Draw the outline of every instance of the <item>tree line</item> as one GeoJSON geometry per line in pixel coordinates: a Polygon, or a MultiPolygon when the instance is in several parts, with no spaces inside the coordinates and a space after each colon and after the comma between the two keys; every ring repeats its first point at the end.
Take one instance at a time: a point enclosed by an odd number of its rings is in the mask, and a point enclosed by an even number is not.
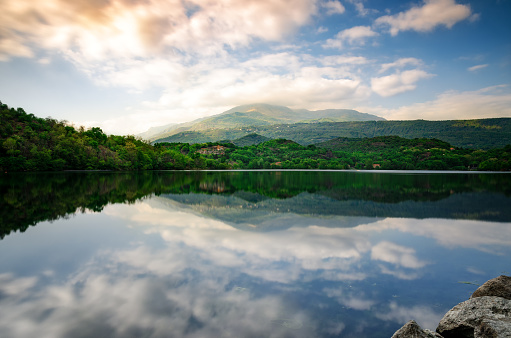
{"type": "Polygon", "coordinates": [[[457,147],[476,149],[483,149],[502,148],[511,142],[511,118],[486,118],[488,119],[466,120],[428,121],[424,120],[389,121],[358,121],[336,122],[303,123],[242,127],[231,129],[213,129],[193,131],[186,131],[156,140],[156,142],[166,142],[175,143],[179,142],[196,143],[215,142],[221,140],[234,140],[253,133],[272,139],[282,138],[292,140],[303,145],[315,144],[339,137],[356,138],[368,138],[393,135],[409,139],[425,137],[441,139],[457,147]]]}
{"type": "Polygon", "coordinates": [[[453,147],[448,143],[434,139],[407,139],[395,136],[351,139],[338,139],[315,145],[304,146],[286,139],[276,139],[252,145],[238,146],[229,141],[188,144],[184,143],[158,143],[153,145],[134,136],[107,135],[98,127],[87,129],[83,127],[76,128],[63,121],[47,118],[43,119],[27,113],[22,108],[14,109],[0,102],[0,168],[2,172],[11,171],[109,170],[254,169],[376,169],[431,170],[511,170],[511,144],[501,148],[483,150],[453,147]]]}

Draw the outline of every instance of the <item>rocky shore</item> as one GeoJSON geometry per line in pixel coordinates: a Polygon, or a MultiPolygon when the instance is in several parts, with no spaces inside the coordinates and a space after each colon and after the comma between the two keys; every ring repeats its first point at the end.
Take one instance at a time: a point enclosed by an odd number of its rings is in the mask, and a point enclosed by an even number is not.
{"type": "Polygon", "coordinates": [[[441,320],[435,332],[426,329],[422,329],[413,319],[408,322],[391,337],[394,338],[452,338],[456,337],[465,338],[511,338],[511,277],[502,275],[486,282],[477,289],[468,300],[457,305],[447,312],[441,320]]]}

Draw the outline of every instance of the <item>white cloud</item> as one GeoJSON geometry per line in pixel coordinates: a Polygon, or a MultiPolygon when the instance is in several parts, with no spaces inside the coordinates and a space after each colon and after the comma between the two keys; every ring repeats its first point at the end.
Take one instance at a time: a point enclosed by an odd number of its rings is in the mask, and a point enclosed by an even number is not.
{"type": "MultiPolygon", "coordinates": [[[[382,273],[409,280],[419,278],[421,269],[430,262],[418,257],[415,249],[388,241],[372,243],[370,234],[377,234],[381,232],[395,231],[416,236],[435,239],[439,244],[448,248],[461,247],[493,252],[499,254],[500,249],[509,247],[511,240],[509,224],[505,223],[481,222],[464,220],[410,219],[388,218],[350,228],[329,228],[327,224],[339,224],[344,218],[330,218],[323,220],[325,227],[312,225],[311,220],[306,217],[290,214],[285,215],[288,224],[302,225],[282,231],[255,233],[237,230],[218,220],[205,218],[201,213],[205,206],[198,208],[195,215],[191,210],[195,209],[164,198],[155,198],[128,208],[122,205],[110,206],[103,211],[110,216],[126,219],[131,223],[146,227],[148,233],[157,233],[168,243],[182,243],[197,250],[206,260],[210,257],[222,257],[214,261],[217,265],[235,267],[247,274],[268,280],[286,283],[302,278],[307,270],[325,270],[321,277],[328,280],[364,280],[367,276],[367,272],[359,271],[356,267],[360,262],[368,258],[377,262],[382,273]],[[285,262],[290,265],[285,269],[280,271],[270,268],[274,262],[285,262]]],[[[168,274],[178,266],[168,263],[174,261],[167,253],[158,256],[141,248],[131,253],[123,252],[118,255],[119,260],[151,271],[156,274],[168,274]]],[[[273,217],[272,224],[284,221],[273,217]]],[[[194,262],[181,262],[182,268],[194,262]]],[[[340,297],[346,301],[351,297],[340,297]]]]}
{"type": "Polygon", "coordinates": [[[341,288],[337,289],[326,288],[322,291],[327,294],[328,297],[334,298],[341,304],[345,305],[346,307],[358,310],[369,310],[377,303],[373,300],[367,299],[362,296],[356,297],[352,295],[348,295],[344,294],[341,288]]]}
{"type": "MultiPolygon", "coordinates": [[[[356,228],[335,228],[312,226],[268,233],[240,231],[220,222],[194,214],[193,209],[162,198],[154,198],[131,205],[109,205],[104,210],[105,216],[124,219],[127,225],[142,227],[147,235],[159,235],[164,242],[155,247],[145,245],[143,241],[124,245],[120,248],[103,249],[93,252],[90,259],[78,265],[67,276],[18,278],[9,274],[0,274],[0,291],[3,295],[0,310],[0,327],[9,336],[25,338],[37,335],[43,337],[77,336],[85,332],[89,335],[119,337],[137,335],[163,336],[169,332],[181,337],[211,337],[225,331],[239,337],[250,336],[279,337],[283,336],[308,337],[326,330],[341,333],[346,325],[339,317],[333,323],[322,319],[320,327],[311,311],[295,308],[289,301],[288,292],[272,292],[263,296],[258,288],[275,285],[271,281],[281,282],[274,290],[291,290],[295,285],[281,285],[299,280],[309,283],[311,279],[339,281],[338,286],[354,280],[363,280],[370,271],[361,272],[361,256],[367,257],[371,249],[370,236],[356,228]],[[290,331],[271,324],[283,318],[290,324],[305,325],[299,330],[290,331]],[[322,270],[321,275],[307,274],[308,270],[322,270]]],[[[361,311],[373,311],[384,320],[402,320],[405,310],[396,305],[383,305],[390,310],[383,313],[374,309],[381,306],[378,293],[372,290],[366,293],[342,286],[315,290],[317,296],[331,297],[347,307],[361,311]]],[[[410,307],[410,312],[416,315],[423,314],[422,320],[429,320],[432,314],[424,307],[410,307]]],[[[328,224],[337,224],[345,217],[325,219],[328,224]]],[[[301,216],[308,225],[321,219],[301,216]]],[[[409,252],[399,248],[395,250],[400,254],[409,252]]]]}
{"type": "Polygon", "coordinates": [[[422,70],[408,70],[406,71],[400,72],[390,75],[371,79],[371,89],[378,94],[383,97],[387,97],[399,94],[408,91],[414,90],[416,87],[416,83],[420,80],[429,78],[433,76],[433,74],[430,74],[422,70]]]}
{"type": "Polygon", "coordinates": [[[421,7],[415,6],[408,10],[395,15],[382,16],[375,21],[375,24],[379,26],[389,26],[391,35],[396,36],[400,31],[415,30],[413,31],[426,32],[431,31],[436,27],[440,25],[450,28],[455,24],[470,17],[471,13],[471,8],[467,5],[458,4],[453,0],[424,0],[424,3],[421,7]]]}
{"type": "Polygon", "coordinates": [[[334,39],[328,39],[323,46],[325,48],[342,48],[344,42],[348,42],[350,44],[354,44],[363,45],[366,39],[372,37],[379,35],[368,26],[357,26],[342,31],[338,33],[334,39]]]}
{"type": "MultiPolygon", "coordinates": [[[[118,337],[137,336],[160,337],[169,336],[169,332],[178,337],[215,337],[227,332],[239,337],[252,336],[277,337],[278,327],[271,327],[272,321],[279,319],[285,310],[287,320],[292,323],[307,323],[311,327],[293,332],[296,337],[309,337],[316,328],[316,322],[300,309],[290,309],[282,298],[275,295],[251,297],[249,292],[237,292],[228,285],[228,271],[220,269],[222,275],[216,275],[207,270],[200,271],[202,278],[191,278],[177,270],[161,279],[155,278],[148,269],[140,269],[118,261],[106,253],[99,253],[88,262],[88,266],[80,266],[76,276],[69,276],[49,285],[42,283],[41,287],[29,287],[14,294],[8,293],[4,284],[0,285],[2,296],[0,311],[0,326],[4,337],[64,337],[73,336],[118,337]],[[137,273],[144,274],[143,279],[137,273]]],[[[8,282],[25,284],[24,279],[12,277],[8,282]]],[[[173,256],[172,260],[181,260],[183,257],[173,256]]]]}
{"type": "Polygon", "coordinates": [[[328,28],[321,26],[317,29],[316,33],[317,31],[317,34],[321,34],[327,32],[328,32],[328,28]]]}
{"type": "Polygon", "coordinates": [[[177,57],[173,57],[165,58],[161,57],[141,60],[133,59],[128,59],[117,62],[110,62],[102,64],[101,66],[95,65],[91,67],[86,63],[80,66],[84,72],[89,73],[93,81],[101,85],[124,87],[141,91],[156,87],[163,88],[167,88],[175,86],[179,83],[187,83],[193,80],[193,77],[198,75],[194,72],[200,72],[199,69],[183,65],[182,59],[177,57]]]}
{"type": "Polygon", "coordinates": [[[308,0],[226,0],[212,1],[206,0],[172,1],[154,0],[143,2],[135,2],[128,0],[92,2],[88,1],[77,1],[51,0],[35,5],[31,0],[22,0],[14,2],[0,2],[0,33],[3,38],[0,47],[0,54],[4,60],[12,56],[32,56],[36,47],[64,52],[72,60],[101,60],[130,57],[149,57],[156,54],[171,55],[175,51],[205,55],[222,54],[226,45],[231,49],[249,45],[255,38],[270,41],[278,41],[298,28],[306,24],[317,11],[316,1],[308,0]]]}
{"type": "Polygon", "coordinates": [[[365,26],[357,26],[349,29],[347,29],[343,31],[338,34],[338,37],[349,42],[350,43],[363,43],[364,40],[369,37],[373,37],[379,35],[371,29],[371,27],[365,26]]]}
{"type": "Polygon", "coordinates": [[[398,245],[394,243],[386,241],[384,241],[373,246],[371,253],[371,259],[376,260],[387,262],[395,265],[400,267],[418,269],[424,267],[427,263],[416,258],[414,249],[398,245]]]}
{"type": "Polygon", "coordinates": [[[376,316],[383,320],[391,320],[401,324],[408,322],[412,318],[416,320],[421,326],[426,329],[435,330],[439,322],[444,315],[445,312],[440,311],[436,311],[427,306],[416,306],[408,307],[400,305],[396,302],[391,302],[389,305],[387,310],[378,312],[376,316]]]}
{"type": "Polygon", "coordinates": [[[408,233],[417,236],[432,238],[436,240],[439,244],[447,248],[458,247],[476,249],[484,251],[497,251],[501,248],[505,248],[511,246],[511,232],[510,223],[484,222],[479,221],[463,220],[427,219],[422,220],[412,219],[387,218],[387,219],[371,224],[357,226],[358,231],[378,231],[397,230],[403,233],[408,233]]]}
{"type": "MultiPolygon", "coordinates": [[[[141,1],[123,0],[79,1],[49,0],[36,4],[32,0],[0,1],[0,61],[7,61],[13,57],[28,57],[46,64],[56,54],[62,55],[97,85],[119,87],[140,95],[140,101],[146,101],[120,117],[97,121],[83,116],[76,124],[98,125],[107,132],[124,134],[142,132],[152,126],[175,122],[182,122],[219,113],[238,104],[263,101],[299,108],[319,109],[336,107],[351,108],[358,106],[374,92],[385,97],[415,89],[419,80],[433,76],[420,68],[422,61],[414,58],[403,58],[391,63],[382,64],[379,75],[396,68],[395,75],[369,77],[364,66],[376,62],[363,56],[341,55],[315,57],[303,53],[312,53],[312,44],[305,47],[298,42],[284,40],[310,22],[320,10],[330,14],[342,14],[351,3],[361,16],[375,11],[365,8],[363,0],[336,1],[320,0],[153,0],[141,1]],[[266,55],[255,50],[261,42],[272,42],[266,55]]],[[[378,24],[388,24],[393,35],[408,28],[423,31],[442,25],[449,27],[458,22],[465,12],[471,13],[469,7],[445,0],[430,0],[398,15],[379,17],[378,24]]],[[[355,26],[339,32],[335,37],[324,42],[323,48],[358,47],[369,42],[379,34],[375,26],[355,26]]],[[[320,27],[316,32],[324,33],[328,28],[320,27]]],[[[484,65],[477,65],[468,70],[475,71],[484,65]]]]}
{"type": "MultiPolygon", "coordinates": [[[[5,36],[0,39],[0,61],[8,61],[11,56],[18,57],[33,57],[34,55],[31,49],[24,45],[18,41],[13,37],[5,36]]],[[[0,34],[2,31],[0,29],[0,34]]]]}
{"type": "Polygon", "coordinates": [[[335,56],[330,56],[323,58],[320,60],[323,65],[332,66],[337,65],[341,65],[345,64],[350,65],[364,65],[372,62],[365,57],[359,56],[353,56],[337,55],[335,56]]]}
{"type": "MultiPolygon", "coordinates": [[[[380,320],[404,323],[413,317],[425,328],[434,329],[446,310],[404,301],[381,302],[383,289],[369,289],[365,292],[355,283],[353,289],[345,284],[355,280],[378,281],[380,276],[366,264],[369,254],[373,260],[407,269],[420,269],[426,263],[417,258],[415,249],[387,241],[372,245],[372,240],[388,236],[378,232],[401,232],[434,239],[449,248],[455,245],[469,248],[483,246],[509,248],[511,239],[509,223],[483,222],[457,220],[389,218],[351,228],[338,227],[345,217],[327,217],[322,220],[333,227],[322,227],[311,225],[323,219],[286,214],[311,226],[270,233],[239,231],[222,222],[204,217],[192,208],[161,197],[153,197],[130,206],[119,204],[106,206],[102,214],[123,221],[138,233],[140,226],[153,244],[155,234],[163,240],[157,246],[145,245],[142,237],[140,242],[122,244],[120,248],[101,248],[86,255],[90,259],[75,265],[68,275],[54,277],[47,271],[38,276],[18,277],[12,274],[0,274],[0,292],[2,296],[0,310],[0,326],[4,335],[15,337],[58,337],[83,335],[121,337],[135,335],[164,336],[171,332],[178,337],[211,337],[227,331],[237,337],[251,336],[274,337],[288,336],[309,337],[325,329],[336,334],[342,332],[348,323],[339,318],[334,322],[315,321],[316,315],[293,305],[287,292],[272,292],[263,296],[258,288],[272,286],[268,281],[290,283],[299,280],[309,283],[312,279],[338,281],[325,288],[311,291],[318,297],[321,293],[352,309],[371,312],[380,320]],[[306,324],[299,330],[285,331],[270,323],[285,317],[287,324],[306,324]],[[261,278],[246,286],[247,275],[261,278]],[[307,275],[307,270],[323,270],[322,275],[307,275]]],[[[383,273],[406,279],[414,277],[399,270],[381,269],[383,273]]],[[[284,290],[295,285],[278,285],[284,290]]],[[[201,204],[200,210],[207,210],[207,204],[201,204]]],[[[321,308],[329,304],[315,304],[321,308]]]]}
{"type": "Polygon", "coordinates": [[[397,68],[397,69],[401,69],[407,66],[420,66],[423,64],[422,60],[414,58],[401,58],[395,61],[396,62],[382,64],[379,73],[383,73],[390,69],[397,68]]]}
{"type": "Polygon", "coordinates": [[[364,1],[366,0],[348,0],[348,2],[355,6],[356,12],[357,10],[358,15],[363,17],[368,15],[372,13],[377,13],[378,11],[374,9],[369,9],[364,6],[364,1]]]}
{"type": "Polygon", "coordinates": [[[342,40],[336,37],[337,38],[331,39],[327,39],[323,45],[321,46],[324,48],[334,48],[341,49],[343,48],[343,44],[342,40]]]}
{"type": "Polygon", "coordinates": [[[339,1],[335,0],[331,1],[324,2],[322,6],[327,9],[327,15],[339,14],[343,14],[345,12],[345,8],[339,1]]]}
{"type": "Polygon", "coordinates": [[[511,117],[511,94],[507,86],[495,86],[472,91],[459,92],[455,91],[447,91],[440,95],[434,100],[400,107],[396,109],[381,109],[377,111],[382,116],[388,119],[398,120],[417,119],[437,120],[454,119],[473,119],[499,117],[511,117]]]}
{"type": "Polygon", "coordinates": [[[382,264],[378,264],[382,274],[385,274],[393,276],[398,279],[407,280],[414,280],[419,278],[420,276],[420,271],[418,270],[413,270],[404,268],[397,266],[390,266],[382,264]]]}
{"type": "MultiPolygon", "coordinates": [[[[328,228],[316,226],[300,227],[266,233],[240,231],[221,222],[185,212],[162,209],[158,202],[165,203],[166,199],[154,198],[150,203],[140,203],[129,208],[122,206],[111,206],[104,211],[109,215],[125,219],[149,227],[149,232],[160,234],[163,239],[170,243],[182,243],[195,250],[206,260],[214,259],[216,265],[236,268],[244,273],[271,281],[286,283],[299,279],[309,270],[325,270],[323,278],[332,280],[347,279],[351,280],[365,278],[357,271],[353,271],[353,266],[370,250],[371,244],[365,236],[359,236],[353,229],[328,228]],[[285,269],[275,269],[271,267],[275,262],[284,262],[290,266],[285,269]]],[[[149,270],[156,274],[169,274],[176,266],[168,262],[173,260],[165,253],[158,255],[141,248],[133,252],[119,253],[117,260],[149,270]]],[[[310,220],[297,215],[287,215],[294,218],[294,223],[302,221],[310,222],[310,220]]]]}
{"type": "MultiPolygon", "coordinates": [[[[139,133],[155,125],[187,121],[221,112],[236,105],[254,102],[266,102],[308,108],[329,108],[340,105],[349,107],[370,95],[369,87],[363,84],[350,61],[327,65],[320,59],[296,52],[296,45],[290,45],[286,52],[262,55],[252,50],[252,43],[260,41],[281,41],[289,34],[306,25],[316,13],[321,3],[314,0],[229,0],[211,1],[207,0],[173,1],[155,0],[140,2],[125,0],[97,4],[83,1],[48,0],[35,8],[30,0],[21,0],[15,3],[0,3],[0,32],[8,32],[4,36],[12,37],[0,43],[16,43],[18,47],[6,46],[4,54],[0,47],[0,58],[9,59],[11,50],[17,55],[32,56],[35,50],[40,48],[60,53],[96,84],[102,86],[123,87],[132,93],[145,94],[151,90],[151,101],[130,110],[131,114],[102,121],[92,121],[86,117],[72,120],[77,124],[101,126],[108,133],[139,133]],[[153,99],[155,91],[161,92],[158,99],[153,99]]],[[[325,3],[330,10],[341,12],[342,4],[336,0],[325,3]]],[[[141,101],[150,97],[141,95],[141,101]]],[[[350,35],[350,41],[357,37],[350,35]]]]}
{"type": "Polygon", "coordinates": [[[3,294],[10,295],[22,294],[34,286],[37,282],[37,278],[33,277],[19,278],[15,278],[12,274],[8,273],[2,273],[0,276],[0,280],[1,290],[3,294]]]}
{"type": "Polygon", "coordinates": [[[468,68],[468,71],[474,72],[487,67],[490,65],[487,64],[479,64],[481,65],[476,65],[468,68]]]}
{"type": "Polygon", "coordinates": [[[301,108],[319,109],[337,107],[350,107],[363,101],[370,96],[370,89],[363,82],[358,74],[360,67],[370,62],[364,57],[348,55],[341,55],[318,58],[305,54],[282,52],[276,53],[254,55],[246,61],[240,61],[233,57],[225,58],[215,58],[189,65],[182,65],[178,57],[167,60],[161,58],[145,61],[129,60],[109,66],[105,65],[100,72],[91,71],[93,80],[103,85],[122,86],[140,91],[155,87],[163,91],[159,99],[145,104],[141,109],[135,109],[129,115],[103,122],[95,121],[74,121],[78,124],[99,125],[105,132],[112,133],[124,132],[139,133],[155,125],[162,125],[173,122],[185,122],[201,117],[220,113],[237,105],[258,102],[265,102],[301,108]]]}

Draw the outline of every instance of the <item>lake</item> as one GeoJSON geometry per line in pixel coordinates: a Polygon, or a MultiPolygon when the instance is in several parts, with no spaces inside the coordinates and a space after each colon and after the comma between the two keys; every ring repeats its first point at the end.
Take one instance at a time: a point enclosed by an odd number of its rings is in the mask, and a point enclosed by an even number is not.
{"type": "Polygon", "coordinates": [[[1,174],[0,267],[0,337],[368,337],[389,337],[408,320],[415,319],[422,327],[434,330],[444,314],[456,304],[468,299],[477,286],[494,277],[511,273],[511,173],[456,173],[305,171],[169,172],[132,173],[90,172],[1,174]]]}

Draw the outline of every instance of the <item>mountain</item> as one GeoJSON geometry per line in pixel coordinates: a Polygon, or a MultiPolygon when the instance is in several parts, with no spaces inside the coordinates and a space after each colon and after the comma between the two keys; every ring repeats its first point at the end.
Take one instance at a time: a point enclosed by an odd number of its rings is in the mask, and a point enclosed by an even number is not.
{"type": "Polygon", "coordinates": [[[278,125],[244,127],[232,129],[213,129],[198,131],[188,131],[160,139],[154,142],[173,142],[196,143],[213,142],[221,140],[235,140],[254,133],[271,139],[282,138],[292,140],[303,145],[315,144],[335,139],[340,137],[357,138],[370,138],[378,136],[399,136],[405,138],[432,138],[447,142],[457,147],[486,149],[495,148],[501,148],[511,143],[511,118],[491,118],[490,119],[464,120],[428,121],[423,120],[403,121],[362,121],[282,124],[278,125]]]}
{"type": "Polygon", "coordinates": [[[305,123],[333,122],[352,121],[378,121],[386,119],[373,115],[362,113],[354,110],[344,109],[332,109],[312,111],[304,109],[294,110],[284,106],[273,105],[260,103],[238,106],[220,114],[195,120],[190,122],[154,127],[143,133],[136,135],[152,141],[174,135],[179,133],[193,131],[201,131],[211,129],[230,129],[254,126],[268,126],[280,124],[305,123]]]}
{"type": "Polygon", "coordinates": [[[152,127],[145,132],[135,135],[147,140],[153,141],[161,135],[168,135],[168,136],[187,131],[192,126],[197,123],[208,118],[203,118],[197,119],[193,121],[182,123],[176,124],[178,123],[173,123],[161,126],[156,127],[152,127]]]}
{"type": "Polygon", "coordinates": [[[152,127],[150,128],[145,132],[137,134],[137,136],[138,136],[144,139],[149,139],[152,135],[156,135],[172,129],[171,128],[177,125],[176,123],[172,123],[170,124],[156,127],[152,127]]]}

